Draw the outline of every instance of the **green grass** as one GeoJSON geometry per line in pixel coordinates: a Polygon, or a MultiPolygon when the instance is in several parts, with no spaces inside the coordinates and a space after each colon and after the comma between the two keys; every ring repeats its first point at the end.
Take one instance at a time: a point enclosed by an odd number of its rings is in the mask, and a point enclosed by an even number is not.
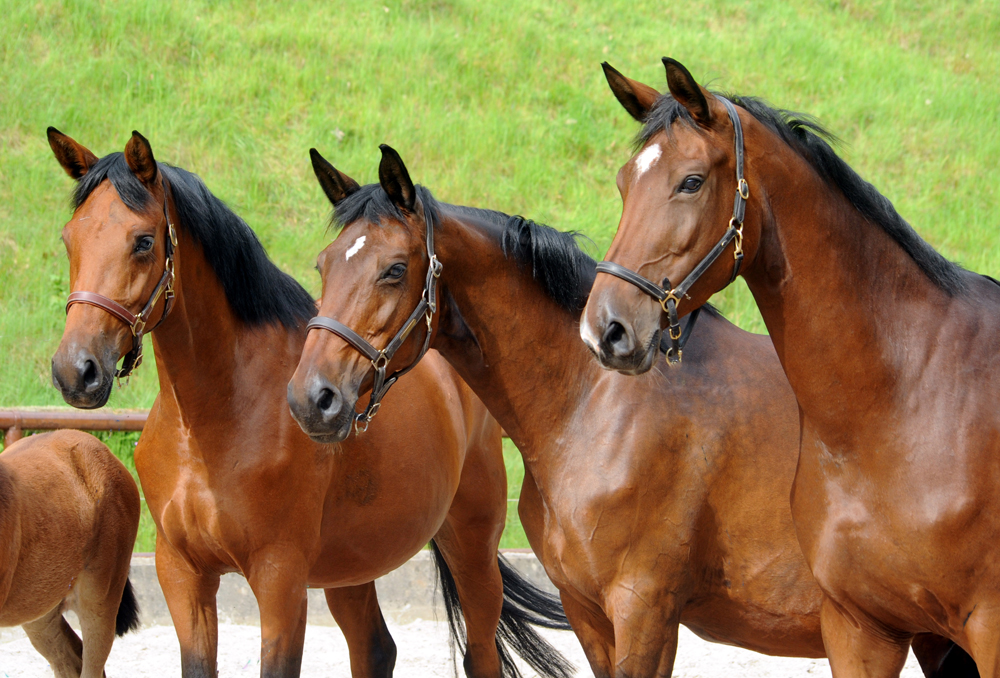
{"type": "MultiPolygon", "coordinates": [[[[777,105],[814,114],[843,140],[843,156],[888,196],[918,231],[947,256],[981,272],[1000,272],[1000,197],[995,172],[1000,151],[1000,16],[994,0],[869,2],[757,0],[690,4],[613,0],[587,2],[462,0],[363,2],[47,2],[0,1],[5,28],[0,37],[0,270],[0,406],[60,405],[62,400],[49,383],[49,360],[60,340],[68,266],[59,237],[72,184],[53,159],[43,132],[52,124],[101,155],[124,147],[132,128],[149,137],[157,158],[193,170],[255,228],[276,262],[318,295],[314,256],[326,243],[327,204],[311,174],[306,150],[314,145],[341,169],[363,182],[375,180],[380,141],[398,148],[413,177],[445,201],[499,209],[591,235],[597,256],[609,245],[621,211],[613,175],[628,158],[635,125],[609,93],[598,64],[605,59],[627,75],[664,88],[661,55],[678,57],[700,80],[717,88],[762,96],[777,105]]],[[[128,388],[112,395],[111,407],[147,407],[158,389],[150,355],[128,388]]],[[[716,299],[722,310],[745,328],[763,330],[746,286],[739,282],[716,299]]]]}

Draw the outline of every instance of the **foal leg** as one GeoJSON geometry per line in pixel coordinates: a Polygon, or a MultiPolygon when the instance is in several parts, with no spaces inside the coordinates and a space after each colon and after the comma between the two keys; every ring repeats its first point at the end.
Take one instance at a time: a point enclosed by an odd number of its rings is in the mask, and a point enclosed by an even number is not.
{"type": "Polygon", "coordinates": [[[56,678],[79,678],[82,669],[83,646],[80,639],[63,617],[60,604],[40,619],[21,625],[34,648],[49,662],[56,678]]]}
{"type": "Polygon", "coordinates": [[[75,587],[77,591],[75,609],[80,621],[83,646],[83,662],[81,678],[103,678],[105,665],[115,639],[116,619],[128,571],[118,566],[112,574],[105,568],[98,567],[93,570],[84,570],[78,578],[75,587]]]}
{"type": "Polygon", "coordinates": [[[220,579],[218,575],[198,573],[163,539],[158,536],[155,554],[157,576],[167,603],[180,646],[182,673],[182,678],[217,678],[217,667],[218,629],[216,599],[220,579]]]}
{"type": "Polygon", "coordinates": [[[396,658],[396,647],[386,625],[378,603],[375,586],[373,582],[363,585],[325,590],[327,604],[338,625],[345,636],[350,654],[351,673],[353,678],[391,678],[396,658]]]}
{"type": "Polygon", "coordinates": [[[902,634],[895,638],[874,632],[870,626],[863,624],[829,598],[825,596],[821,608],[822,637],[829,658],[833,678],[897,678],[905,663],[909,649],[911,637],[902,634]]]}

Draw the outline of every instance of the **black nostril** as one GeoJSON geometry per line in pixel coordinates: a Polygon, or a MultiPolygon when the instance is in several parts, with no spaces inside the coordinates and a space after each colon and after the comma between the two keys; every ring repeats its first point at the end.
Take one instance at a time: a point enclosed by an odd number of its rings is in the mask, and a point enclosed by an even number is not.
{"type": "Polygon", "coordinates": [[[97,389],[100,385],[100,381],[96,364],[93,360],[89,359],[84,362],[84,369],[82,374],[82,378],[85,390],[89,392],[97,389]]]}
{"type": "Polygon", "coordinates": [[[605,331],[602,341],[607,346],[612,346],[620,342],[625,336],[625,329],[618,321],[611,321],[605,331]]]}
{"type": "Polygon", "coordinates": [[[333,404],[335,399],[335,395],[331,389],[327,388],[323,388],[320,392],[316,402],[318,409],[322,412],[327,412],[333,404]]]}

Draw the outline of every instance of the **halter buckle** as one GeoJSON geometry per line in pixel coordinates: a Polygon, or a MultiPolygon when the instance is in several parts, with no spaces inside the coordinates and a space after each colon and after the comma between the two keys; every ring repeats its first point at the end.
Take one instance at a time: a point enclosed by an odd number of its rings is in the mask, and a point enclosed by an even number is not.
{"type": "Polygon", "coordinates": [[[681,299],[675,295],[674,290],[669,290],[664,298],[659,302],[663,310],[663,312],[669,314],[668,303],[673,300],[675,307],[680,304],[681,299]]]}
{"type": "Polygon", "coordinates": [[[747,182],[744,178],[740,178],[738,182],[738,192],[740,196],[743,200],[748,200],[749,196],[749,187],[747,182]]]}
{"type": "MultiPolygon", "coordinates": [[[[389,359],[386,354],[384,348],[375,359],[371,361],[371,363],[374,369],[383,371],[387,369],[389,359]]],[[[374,413],[372,411],[372,416],[374,413]]],[[[376,409],[377,412],[377,406],[376,409]]]]}
{"type": "Polygon", "coordinates": [[[139,316],[130,328],[134,337],[141,337],[145,329],[146,321],[143,317],[139,316]]]}

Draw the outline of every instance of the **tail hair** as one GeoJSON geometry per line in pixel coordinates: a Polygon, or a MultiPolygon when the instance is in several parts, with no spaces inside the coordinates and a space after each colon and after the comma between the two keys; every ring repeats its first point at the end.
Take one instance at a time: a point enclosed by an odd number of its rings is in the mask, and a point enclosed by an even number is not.
{"type": "MultiPolygon", "coordinates": [[[[504,678],[520,678],[521,674],[508,651],[508,646],[541,676],[548,678],[569,678],[575,674],[575,667],[531,627],[536,626],[553,629],[569,630],[570,627],[558,597],[538,589],[520,575],[499,553],[498,563],[503,583],[504,600],[496,637],[496,645],[501,665],[501,673],[504,678]]],[[[444,599],[453,655],[457,645],[464,655],[467,641],[462,610],[455,581],[437,545],[432,540],[431,545],[444,599]]]]}
{"type": "Polygon", "coordinates": [[[129,579],[127,579],[122,594],[121,602],[116,617],[116,635],[120,637],[127,633],[138,629],[140,625],[139,612],[139,606],[133,588],[129,579]]]}

